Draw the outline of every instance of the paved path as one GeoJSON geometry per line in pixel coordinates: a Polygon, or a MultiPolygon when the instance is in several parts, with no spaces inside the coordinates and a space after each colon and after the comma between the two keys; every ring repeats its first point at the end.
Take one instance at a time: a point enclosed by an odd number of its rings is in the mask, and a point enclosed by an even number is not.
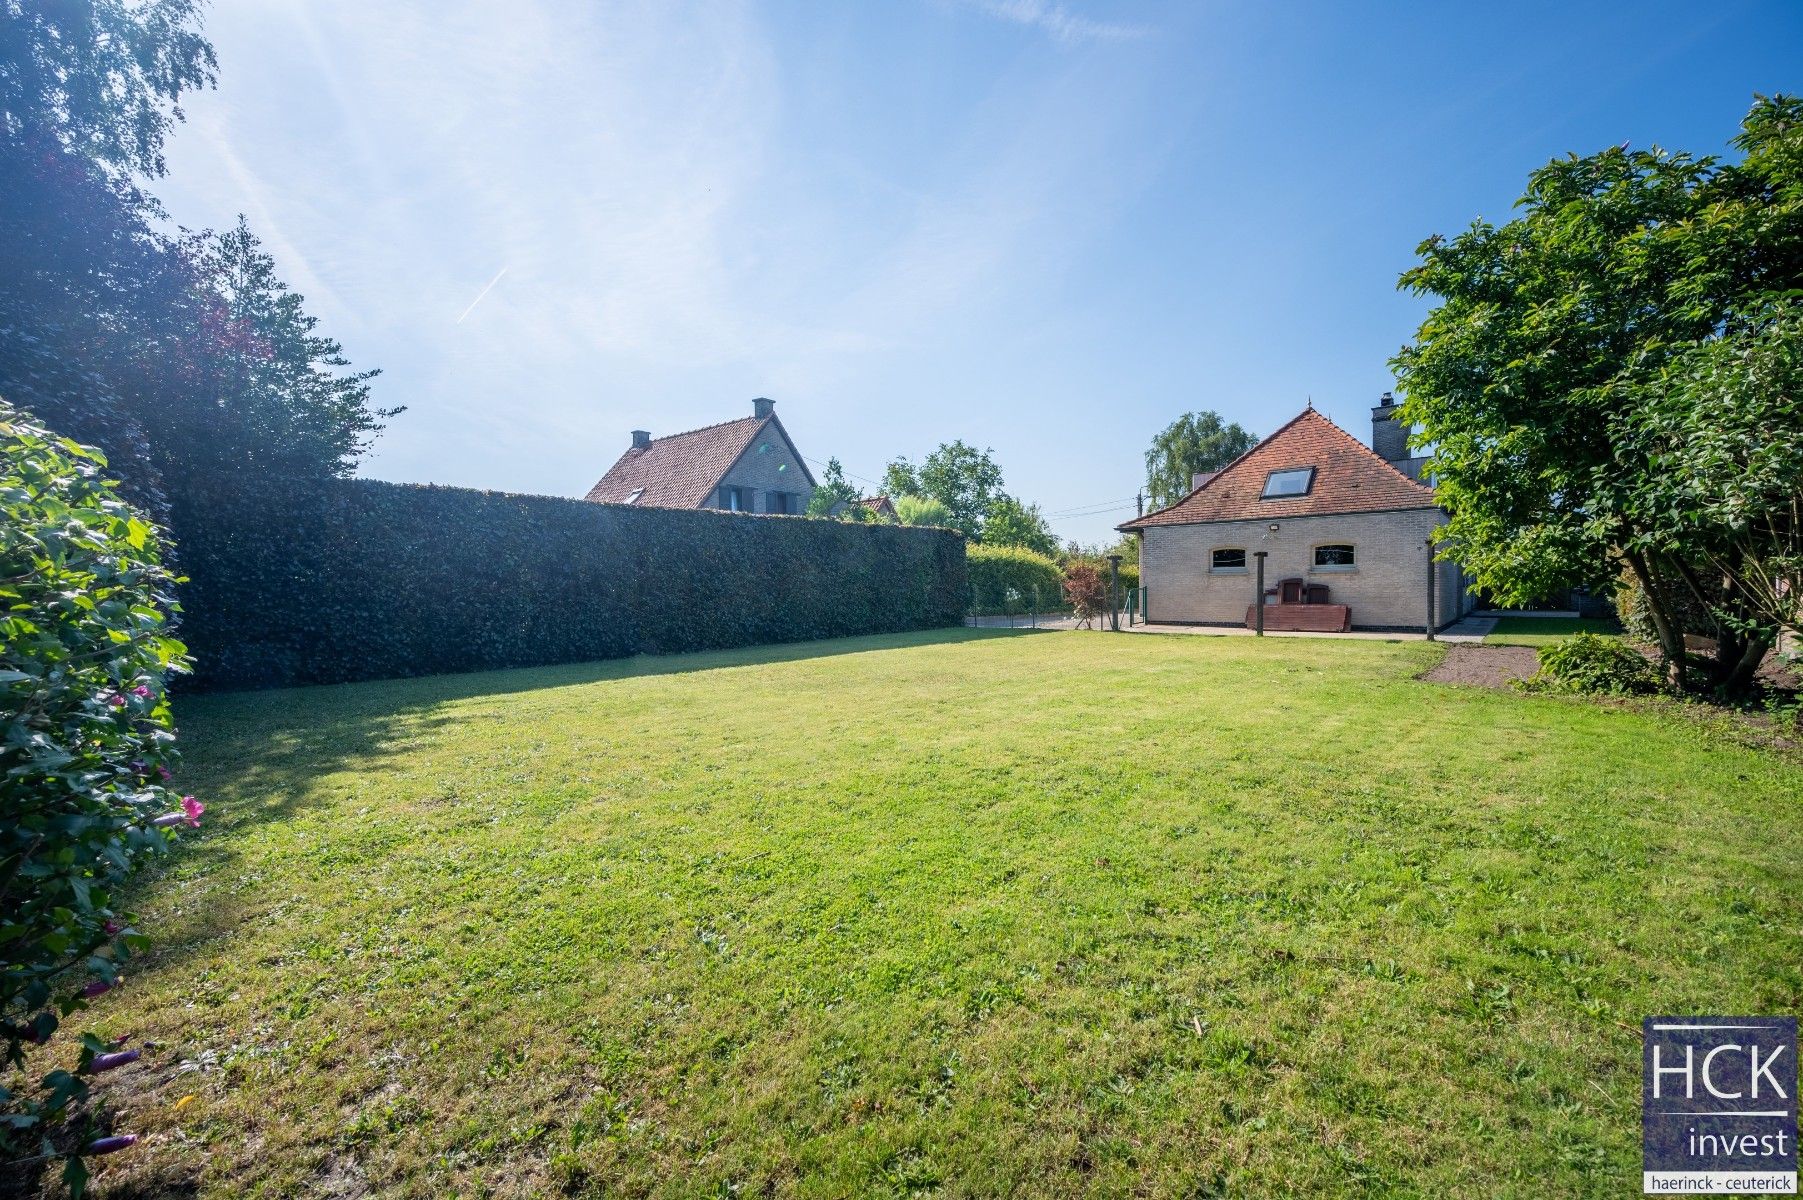
{"type": "MultiPolygon", "coordinates": [[[[1159,624],[1137,624],[1130,627],[1123,623],[1121,632],[1224,636],[1254,636],[1254,631],[1241,627],[1203,626],[1159,624]]],[[[1437,640],[1452,643],[1479,643],[1495,626],[1496,618],[1469,615],[1437,634],[1437,640]]],[[[1371,640],[1424,640],[1421,632],[1381,632],[1359,631],[1336,633],[1267,630],[1268,637],[1321,638],[1337,638],[1371,640]]],[[[966,625],[985,628],[1026,628],[1034,626],[1030,617],[967,617],[966,625]]],[[[1042,615],[1037,618],[1037,629],[1076,629],[1076,618],[1060,615],[1042,615]]],[[[1107,623],[1105,617],[1097,622],[1100,629],[1106,629],[1107,623]]]]}

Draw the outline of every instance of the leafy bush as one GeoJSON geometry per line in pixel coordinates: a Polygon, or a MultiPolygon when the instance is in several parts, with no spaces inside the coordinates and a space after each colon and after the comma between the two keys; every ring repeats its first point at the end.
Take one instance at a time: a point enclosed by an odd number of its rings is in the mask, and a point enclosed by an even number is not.
{"type": "MultiPolygon", "coordinates": [[[[1124,606],[1126,593],[1131,589],[1138,587],[1140,582],[1139,567],[1137,561],[1133,558],[1124,557],[1118,568],[1118,577],[1124,606]]],[[[1105,585],[1110,581],[1111,567],[1106,557],[1083,554],[1069,556],[1063,561],[1066,568],[1077,562],[1082,562],[1095,569],[1105,585]]]]}
{"type": "Polygon", "coordinates": [[[1528,684],[1536,690],[1567,692],[1593,692],[1619,695],[1654,691],[1658,684],[1658,674],[1654,665],[1630,645],[1620,639],[1588,633],[1578,633],[1570,638],[1544,647],[1539,652],[1539,670],[1528,684]]]}
{"type": "Polygon", "coordinates": [[[958,625],[967,600],[963,542],[956,532],[707,511],[639,508],[566,499],[343,479],[268,480],[185,490],[175,506],[185,575],[184,632],[197,660],[195,680],[207,687],[258,687],[443,673],[752,645],[958,625]],[[214,511],[213,519],[183,523],[181,507],[191,494],[214,511]]]}
{"type": "Polygon", "coordinates": [[[1043,612],[1065,607],[1062,590],[1062,575],[1058,563],[1050,557],[1022,547],[970,544],[965,549],[973,612],[984,614],[997,613],[1020,613],[1032,610],[1043,612]]]}
{"type": "MultiPolygon", "coordinates": [[[[161,564],[157,532],[118,497],[115,484],[102,478],[100,453],[54,435],[0,400],[0,715],[0,983],[0,1028],[8,1067],[22,1066],[27,1046],[47,1041],[67,1018],[118,982],[120,966],[144,941],[114,906],[114,889],[151,852],[165,848],[178,825],[197,822],[201,806],[168,790],[174,734],[164,683],[187,665],[182,644],[168,635],[173,577],[161,564]]],[[[0,1152],[6,1159],[68,1154],[66,1176],[78,1190],[84,1174],[78,1153],[93,1133],[79,1115],[86,1089],[82,1076],[136,1057],[85,1037],[77,1074],[59,1070],[43,1078],[37,1093],[15,1096],[0,1089],[0,1152]]]]}
{"type": "Polygon", "coordinates": [[[1081,620],[1088,621],[1109,611],[1110,602],[1108,582],[1093,564],[1079,560],[1072,563],[1065,570],[1063,588],[1067,603],[1081,620]]]}
{"type": "Polygon", "coordinates": [[[901,494],[893,502],[896,509],[898,521],[903,525],[921,527],[952,527],[952,515],[950,509],[940,500],[913,494],[901,494]]]}

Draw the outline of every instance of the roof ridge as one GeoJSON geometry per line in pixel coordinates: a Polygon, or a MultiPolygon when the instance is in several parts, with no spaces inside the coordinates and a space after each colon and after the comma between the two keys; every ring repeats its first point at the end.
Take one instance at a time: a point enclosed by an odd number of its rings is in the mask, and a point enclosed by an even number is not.
{"type": "Polygon", "coordinates": [[[1432,493],[1436,490],[1397,468],[1393,461],[1385,458],[1324,414],[1316,413],[1331,427],[1345,436],[1367,454],[1381,463],[1400,478],[1415,486],[1432,493]]]}
{"type": "Polygon", "coordinates": [[[697,433],[701,433],[746,421],[763,421],[771,418],[761,418],[753,415],[734,418],[686,430],[651,438],[652,443],[664,441],[697,433]]]}
{"type": "MultiPolygon", "coordinates": [[[[1180,511],[1193,508],[1222,512],[1222,506],[1233,506],[1239,499],[1232,472],[1286,435],[1307,439],[1326,439],[1322,448],[1332,445],[1356,447],[1360,454],[1346,458],[1347,463],[1360,462],[1369,471],[1371,462],[1382,464],[1386,471],[1370,477],[1373,483],[1381,480],[1379,492],[1400,482],[1410,486],[1392,495],[1392,500],[1404,501],[1403,507],[1432,506],[1435,502],[1435,488],[1413,477],[1311,405],[1296,414],[1172,503],[1117,525],[1117,530],[1135,531],[1168,524],[1200,523],[1229,518],[1217,517],[1186,521],[1185,516],[1195,517],[1197,513],[1180,511]],[[1298,429],[1311,416],[1321,421],[1313,434],[1298,429]],[[1218,504],[1204,494],[1212,490],[1226,495],[1218,504]]],[[[1344,454],[1343,449],[1331,452],[1344,454]]]]}
{"type": "Polygon", "coordinates": [[[1206,489],[1244,459],[1314,410],[1310,407],[1298,413],[1269,434],[1259,440],[1250,448],[1210,474],[1203,482],[1170,504],[1134,519],[1135,523],[1178,507],[1206,489]]]}

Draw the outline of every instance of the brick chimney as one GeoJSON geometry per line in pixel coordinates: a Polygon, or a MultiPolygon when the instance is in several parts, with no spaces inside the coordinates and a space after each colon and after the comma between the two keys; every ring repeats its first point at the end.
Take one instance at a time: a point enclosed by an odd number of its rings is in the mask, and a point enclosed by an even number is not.
{"type": "Polygon", "coordinates": [[[1391,392],[1384,392],[1381,397],[1379,404],[1372,409],[1372,449],[1381,457],[1394,463],[1407,461],[1411,457],[1407,442],[1409,427],[1396,419],[1397,408],[1391,392]]]}
{"type": "Polygon", "coordinates": [[[635,429],[632,433],[632,448],[637,449],[647,449],[651,442],[651,434],[647,431],[635,429]]]}
{"type": "Polygon", "coordinates": [[[754,417],[761,420],[772,416],[774,408],[774,400],[760,397],[753,400],[754,417]]]}

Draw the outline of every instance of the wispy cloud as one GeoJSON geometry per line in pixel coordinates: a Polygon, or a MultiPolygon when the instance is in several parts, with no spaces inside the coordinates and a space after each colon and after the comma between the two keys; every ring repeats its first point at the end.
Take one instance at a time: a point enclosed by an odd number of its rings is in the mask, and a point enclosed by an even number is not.
{"type": "MultiPolygon", "coordinates": [[[[1147,100],[1138,76],[1123,81],[1119,55],[1034,57],[977,74],[936,114],[945,136],[918,148],[908,128],[874,117],[854,138],[801,100],[836,75],[807,57],[816,29],[778,29],[755,7],[705,1],[690,9],[659,0],[528,0],[444,9],[427,1],[271,0],[264,6],[219,6],[210,28],[234,71],[221,91],[196,98],[196,117],[174,143],[165,201],[182,220],[222,223],[240,209],[355,362],[384,368],[380,400],[411,408],[385,435],[367,469],[380,476],[564,493],[584,489],[615,451],[620,429],[671,430],[715,421],[732,398],[769,393],[826,447],[850,396],[863,396],[900,361],[921,361],[968,332],[986,306],[1054,279],[1144,176],[1117,144],[1147,100]],[[321,101],[296,109],[297,88],[321,101]]],[[[1138,36],[1043,4],[984,4],[1034,37],[1067,41],[1138,36]]]]}
{"type": "Polygon", "coordinates": [[[1063,43],[1130,40],[1146,36],[1152,32],[1149,27],[1135,24],[1101,21],[1075,13],[1061,5],[1043,0],[966,0],[969,6],[993,17],[1036,29],[1063,43]]]}

